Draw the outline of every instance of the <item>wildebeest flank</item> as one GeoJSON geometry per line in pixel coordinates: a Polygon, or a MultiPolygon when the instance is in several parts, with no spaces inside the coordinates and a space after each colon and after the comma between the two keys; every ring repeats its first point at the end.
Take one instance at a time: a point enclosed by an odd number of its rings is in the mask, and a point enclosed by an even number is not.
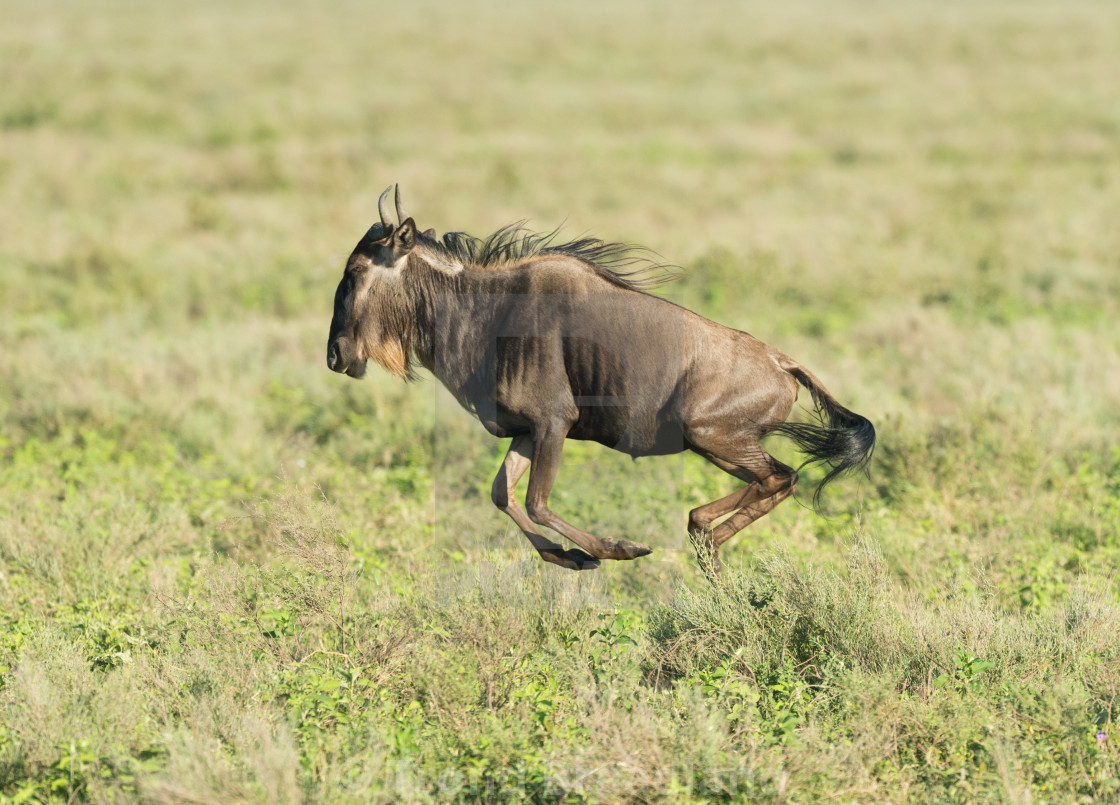
{"type": "Polygon", "coordinates": [[[513,439],[492,487],[493,503],[513,519],[545,560],[574,570],[597,567],[600,559],[631,559],[650,553],[650,547],[626,540],[609,543],[557,517],[548,504],[565,439],[592,440],[636,457],[692,451],[744,482],[745,488],[691,511],[687,529],[717,572],[719,545],[793,494],[798,472],[771,457],[759,442],[772,433],[789,436],[812,462],[824,462],[830,469],[818,490],[843,471],[867,466],[874,448],[875,430],[869,421],[841,406],[813,374],[783,353],[747,334],[715,323],[646,290],[658,279],[658,268],[628,247],[587,238],[557,245],[553,235],[537,235],[509,226],[483,240],[452,232],[437,241],[432,230],[420,234],[396,194],[397,222],[389,207],[390,187],[379,200],[380,222],[373,225],[351,254],[336,292],[326,358],[330,369],[361,378],[370,359],[409,380],[417,363],[431,371],[492,435],[513,439]],[[821,423],[786,423],[801,384],[811,392],[821,423]],[[530,472],[524,511],[513,498],[513,490],[526,470],[530,472]],[[540,533],[544,525],[580,546],[569,550],[540,533]]]}

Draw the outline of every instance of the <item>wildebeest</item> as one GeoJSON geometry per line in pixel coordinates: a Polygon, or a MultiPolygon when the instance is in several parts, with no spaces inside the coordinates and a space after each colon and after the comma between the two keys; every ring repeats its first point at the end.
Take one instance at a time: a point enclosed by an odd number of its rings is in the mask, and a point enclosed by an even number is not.
{"type": "Polygon", "coordinates": [[[437,241],[433,229],[421,234],[396,197],[396,223],[389,205],[391,186],[379,198],[379,219],[353,249],[336,292],[327,353],[328,368],[360,379],[370,358],[401,378],[412,379],[416,363],[432,372],[492,435],[513,439],[492,486],[493,503],[512,518],[544,560],[576,570],[598,567],[600,559],[633,559],[650,553],[650,547],[626,540],[605,541],[557,517],[548,504],[566,439],[592,440],[635,457],[694,451],[747,486],[690,512],[687,528],[710,570],[719,571],[718,548],[732,536],[793,494],[798,472],[768,455],[759,441],[775,433],[789,437],[810,460],[830,467],[819,488],[846,470],[867,467],[875,445],[875,432],[871,422],[841,406],[812,373],[783,353],[747,334],[715,323],[647,291],[655,265],[629,247],[588,238],[557,244],[555,234],[537,235],[515,225],[503,228],[484,240],[453,232],[437,241]],[[811,393],[820,423],[786,423],[801,384],[811,393]],[[512,495],[525,470],[531,471],[524,511],[512,495]],[[537,526],[548,526],[580,547],[568,550],[543,535],[537,526]]]}

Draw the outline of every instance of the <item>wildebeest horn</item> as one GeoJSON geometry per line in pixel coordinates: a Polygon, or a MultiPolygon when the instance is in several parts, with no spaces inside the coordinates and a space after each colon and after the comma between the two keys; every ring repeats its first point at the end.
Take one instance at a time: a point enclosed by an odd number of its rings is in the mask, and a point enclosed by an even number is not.
{"type": "Polygon", "coordinates": [[[395,203],[398,220],[399,223],[403,223],[408,217],[410,217],[404,209],[401,203],[401,195],[399,189],[399,185],[397,185],[395,192],[395,203]]]}
{"type": "Polygon", "coordinates": [[[390,186],[380,195],[378,203],[378,208],[381,221],[383,228],[386,233],[394,227],[392,213],[389,207],[389,197],[395,186],[390,186]]]}

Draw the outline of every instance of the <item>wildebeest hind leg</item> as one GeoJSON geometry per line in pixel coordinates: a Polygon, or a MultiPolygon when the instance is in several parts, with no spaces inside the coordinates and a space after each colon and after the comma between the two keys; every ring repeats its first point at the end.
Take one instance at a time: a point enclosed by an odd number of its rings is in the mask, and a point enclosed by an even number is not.
{"type": "Polygon", "coordinates": [[[544,560],[574,570],[596,569],[600,563],[598,559],[578,549],[567,550],[538,533],[525,513],[517,504],[513,496],[516,485],[531,463],[532,439],[528,434],[514,438],[492,486],[492,500],[497,507],[511,517],[544,560]]]}
{"type": "Polygon", "coordinates": [[[549,509],[548,500],[559,466],[566,431],[558,428],[550,429],[541,428],[534,436],[532,463],[526,501],[526,508],[530,519],[537,524],[550,528],[578,545],[590,554],[600,559],[614,559],[619,560],[634,559],[653,552],[648,546],[626,540],[611,542],[605,541],[566,522],[549,509]]]}
{"type": "Polygon", "coordinates": [[[741,480],[748,481],[748,486],[713,502],[692,510],[689,517],[689,533],[697,547],[701,559],[709,571],[719,573],[722,566],[718,553],[720,546],[741,530],[769,512],[793,493],[797,480],[797,472],[760,450],[760,455],[743,464],[736,464],[710,454],[704,454],[710,461],[741,480]],[[711,528],[711,523],[730,512],[735,513],[715,528],[711,528]]]}

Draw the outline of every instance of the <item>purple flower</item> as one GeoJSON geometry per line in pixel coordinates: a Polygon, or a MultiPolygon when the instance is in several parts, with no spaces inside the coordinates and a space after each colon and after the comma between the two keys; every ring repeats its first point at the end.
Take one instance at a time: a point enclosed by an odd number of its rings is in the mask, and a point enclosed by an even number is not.
{"type": "Polygon", "coordinates": [[[1095,736],[1099,742],[1103,744],[1107,739],[1107,734],[1103,730],[1097,732],[1095,736]]]}

